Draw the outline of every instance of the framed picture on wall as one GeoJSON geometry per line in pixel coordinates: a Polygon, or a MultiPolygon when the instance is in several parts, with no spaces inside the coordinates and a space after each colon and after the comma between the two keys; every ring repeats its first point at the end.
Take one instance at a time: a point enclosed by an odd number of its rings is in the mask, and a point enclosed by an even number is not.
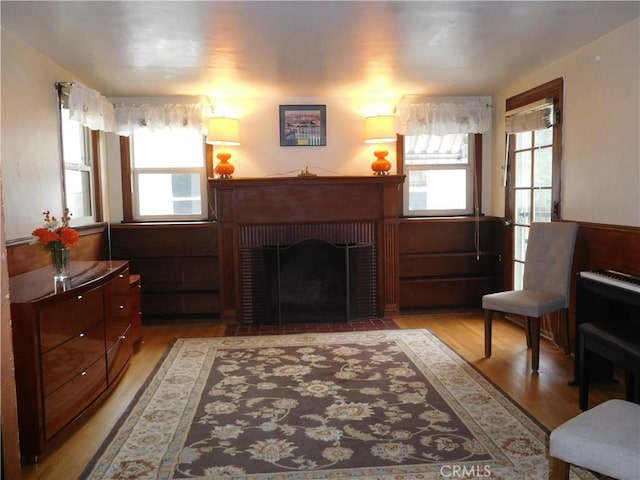
{"type": "Polygon", "coordinates": [[[326,105],[280,105],[279,109],[280,119],[280,146],[326,146],[326,105]]]}

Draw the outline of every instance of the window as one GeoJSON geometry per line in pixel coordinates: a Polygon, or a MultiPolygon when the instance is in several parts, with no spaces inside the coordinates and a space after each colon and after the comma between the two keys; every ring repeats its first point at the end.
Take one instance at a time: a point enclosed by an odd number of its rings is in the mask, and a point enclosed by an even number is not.
{"type": "Polygon", "coordinates": [[[63,105],[61,111],[61,130],[64,171],[64,185],[65,207],[69,209],[73,219],[74,224],[84,224],[96,222],[96,205],[95,198],[94,165],[92,151],[92,136],[90,130],[69,118],[69,110],[63,105]]]}
{"type": "Polygon", "coordinates": [[[473,214],[474,142],[474,135],[465,133],[440,136],[428,134],[404,136],[404,172],[407,176],[404,186],[404,214],[408,216],[439,216],[473,214]]]}
{"type": "Polygon", "coordinates": [[[207,218],[207,209],[205,153],[204,136],[198,132],[191,130],[157,130],[139,129],[133,135],[131,141],[131,167],[133,198],[133,219],[139,221],[166,220],[198,220],[207,218]]]}

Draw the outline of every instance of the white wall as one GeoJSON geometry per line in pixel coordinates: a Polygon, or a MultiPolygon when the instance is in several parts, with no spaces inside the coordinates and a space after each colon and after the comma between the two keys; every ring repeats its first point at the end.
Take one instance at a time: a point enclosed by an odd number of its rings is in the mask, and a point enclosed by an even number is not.
{"type": "Polygon", "coordinates": [[[640,18],[628,24],[567,56],[543,69],[519,79],[494,95],[496,114],[494,118],[494,142],[493,165],[491,177],[492,207],[491,214],[504,216],[504,196],[502,169],[505,153],[504,130],[505,99],[556,78],[563,77],[565,89],[565,109],[563,154],[562,219],[569,220],[640,227],[640,18]]]}
{"type": "Polygon", "coordinates": [[[43,211],[48,210],[58,217],[62,214],[61,170],[57,94],[53,84],[58,81],[68,81],[72,76],[45,57],[29,47],[12,34],[3,29],[1,33],[2,102],[1,123],[1,172],[3,180],[3,196],[6,240],[29,237],[32,230],[42,225],[43,211]]]}

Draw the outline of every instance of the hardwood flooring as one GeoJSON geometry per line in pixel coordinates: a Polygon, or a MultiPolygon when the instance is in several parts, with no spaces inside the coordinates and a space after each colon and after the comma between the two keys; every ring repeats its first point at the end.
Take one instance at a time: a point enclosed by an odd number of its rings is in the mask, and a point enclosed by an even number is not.
{"type": "MultiPolygon", "coordinates": [[[[540,367],[538,374],[532,374],[530,368],[530,353],[526,347],[523,328],[499,318],[494,319],[493,334],[493,354],[491,359],[484,359],[484,325],[481,313],[471,313],[402,315],[394,320],[403,328],[426,328],[430,330],[489,378],[549,430],[579,413],[577,388],[566,384],[573,377],[573,357],[566,357],[562,348],[547,340],[541,340],[540,367]]],[[[113,425],[122,414],[161,358],[174,338],[187,337],[224,336],[226,326],[221,322],[208,323],[148,325],[143,327],[144,344],[134,356],[122,380],[100,409],[87,420],[78,431],[71,436],[60,446],[37,464],[22,466],[23,480],[72,480],[78,477],[110,431],[113,425]]],[[[624,398],[624,385],[593,385],[590,395],[590,406],[598,404],[611,398],[624,398]]]]}

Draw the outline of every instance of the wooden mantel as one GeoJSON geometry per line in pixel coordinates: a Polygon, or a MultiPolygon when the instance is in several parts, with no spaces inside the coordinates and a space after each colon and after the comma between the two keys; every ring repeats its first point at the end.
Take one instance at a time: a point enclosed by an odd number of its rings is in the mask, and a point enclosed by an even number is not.
{"type": "Polygon", "coordinates": [[[399,310],[399,269],[398,226],[402,210],[400,189],[405,177],[401,175],[381,176],[329,176],[229,179],[209,179],[211,198],[215,198],[215,205],[218,224],[221,291],[221,313],[223,318],[229,320],[240,320],[242,316],[240,242],[240,228],[248,226],[281,225],[303,225],[360,222],[371,222],[375,227],[375,236],[377,259],[378,310],[381,316],[387,317],[397,314],[399,310]]]}

